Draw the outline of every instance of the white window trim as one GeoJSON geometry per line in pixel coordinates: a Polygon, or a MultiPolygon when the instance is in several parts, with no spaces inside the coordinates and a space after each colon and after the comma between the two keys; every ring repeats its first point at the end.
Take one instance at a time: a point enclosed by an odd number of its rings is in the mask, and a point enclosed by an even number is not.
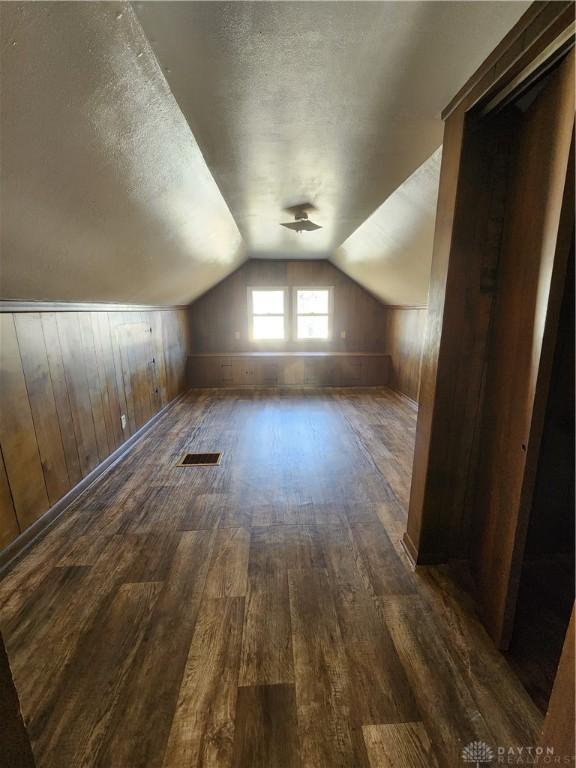
{"type": "Polygon", "coordinates": [[[288,339],[288,286],[258,286],[248,286],[247,291],[248,319],[248,337],[253,344],[260,344],[285,343],[288,339]],[[258,339],[254,338],[253,329],[253,319],[255,315],[253,308],[253,291],[282,291],[283,295],[283,314],[274,314],[262,315],[258,314],[258,316],[283,317],[284,335],[284,339],[258,339]]]}
{"type": "MultiPolygon", "coordinates": [[[[293,286],[292,301],[292,320],[293,338],[295,342],[304,344],[311,343],[327,343],[331,341],[333,337],[334,296],[334,286],[320,285],[310,285],[306,286],[293,286]],[[325,338],[298,338],[298,324],[297,297],[298,291],[306,291],[328,291],[328,336],[325,338]]],[[[325,313],[301,313],[302,316],[326,316],[325,313]]]]}

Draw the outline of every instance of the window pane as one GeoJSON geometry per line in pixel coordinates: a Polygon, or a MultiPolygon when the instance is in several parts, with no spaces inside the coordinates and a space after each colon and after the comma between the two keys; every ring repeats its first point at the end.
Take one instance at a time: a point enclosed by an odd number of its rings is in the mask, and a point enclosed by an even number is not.
{"type": "Polygon", "coordinates": [[[253,316],[253,337],[255,340],[278,339],[284,339],[284,318],[281,316],[253,316]]]}
{"type": "Polygon", "coordinates": [[[329,311],[329,290],[297,290],[297,314],[304,314],[313,313],[322,314],[327,314],[329,311]]]}
{"type": "Polygon", "coordinates": [[[253,314],[284,314],[284,291],[280,290],[252,290],[253,314]]]}
{"type": "Polygon", "coordinates": [[[297,329],[298,339],[328,339],[328,316],[299,316],[297,322],[297,329]]]}

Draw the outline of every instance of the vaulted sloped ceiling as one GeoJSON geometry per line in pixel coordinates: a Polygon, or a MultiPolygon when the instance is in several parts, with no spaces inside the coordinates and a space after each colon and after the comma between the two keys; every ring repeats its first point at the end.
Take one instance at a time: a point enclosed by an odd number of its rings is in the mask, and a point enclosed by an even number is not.
{"type": "Polygon", "coordinates": [[[175,303],[192,300],[249,257],[328,257],[388,303],[418,304],[425,300],[442,128],[440,110],[527,8],[528,2],[190,2],[98,3],[2,3],[2,225],[0,291],[3,297],[175,303]],[[278,226],[290,217],[281,209],[306,199],[313,203],[320,230],[300,235],[278,226]]]}
{"type": "Polygon", "coordinates": [[[171,304],[191,301],[229,273],[244,257],[242,239],[233,218],[207,166],[196,141],[173,96],[131,7],[117,3],[58,2],[50,3],[1,3],[1,153],[2,157],[0,294],[5,298],[171,304]]]}
{"type": "Polygon", "coordinates": [[[393,192],[377,210],[362,223],[333,255],[333,261],[351,277],[364,286],[386,303],[396,305],[426,305],[428,291],[442,150],[440,148],[393,192]]]}
{"type": "Polygon", "coordinates": [[[243,235],[251,255],[274,256],[331,254],[399,185],[439,147],[443,138],[440,111],[522,13],[526,4],[499,2],[242,2],[234,3],[136,2],[135,9],[168,80],[243,235]],[[287,217],[282,208],[309,199],[318,209],[313,218],[324,229],[300,236],[279,226],[287,217]]]}

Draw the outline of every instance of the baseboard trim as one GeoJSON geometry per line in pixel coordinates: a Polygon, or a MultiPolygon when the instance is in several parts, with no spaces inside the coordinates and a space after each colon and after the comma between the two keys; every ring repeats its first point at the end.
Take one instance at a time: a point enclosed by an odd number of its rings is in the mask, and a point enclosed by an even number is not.
{"type": "Polygon", "coordinates": [[[418,401],[413,399],[403,392],[389,385],[386,385],[388,389],[410,405],[418,411],[419,406],[418,401]]]}
{"type": "Polygon", "coordinates": [[[405,552],[410,562],[411,566],[415,569],[417,564],[417,550],[408,533],[409,532],[405,532],[401,540],[402,545],[405,552]]]}
{"type": "Polygon", "coordinates": [[[6,575],[32,546],[40,541],[65,510],[83,494],[96,482],[129,453],[151,428],[157,424],[165,415],[188,395],[190,390],[188,389],[167,404],[147,422],[66,494],[44,513],[30,526],[26,529],[12,542],[0,552],[0,578],[6,575]]]}
{"type": "Polygon", "coordinates": [[[439,565],[446,564],[449,560],[445,555],[426,553],[420,552],[412,540],[407,531],[403,535],[401,542],[406,554],[409,559],[412,566],[415,570],[418,566],[439,565]]]}

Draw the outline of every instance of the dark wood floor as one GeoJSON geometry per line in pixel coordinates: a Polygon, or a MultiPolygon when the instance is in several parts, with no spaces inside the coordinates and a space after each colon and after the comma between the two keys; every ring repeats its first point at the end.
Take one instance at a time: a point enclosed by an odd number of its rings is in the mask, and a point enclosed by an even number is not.
{"type": "Polygon", "coordinates": [[[459,766],[462,747],[476,739],[503,746],[533,744],[542,717],[478,623],[471,606],[440,568],[412,572],[400,546],[408,495],[416,413],[409,403],[383,390],[198,391],[179,403],[125,459],[76,503],[0,584],[0,620],[39,768],[161,768],[363,768],[459,766]],[[224,451],[220,467],[184,468],[175,465],[185,451],[224,451]]]}

